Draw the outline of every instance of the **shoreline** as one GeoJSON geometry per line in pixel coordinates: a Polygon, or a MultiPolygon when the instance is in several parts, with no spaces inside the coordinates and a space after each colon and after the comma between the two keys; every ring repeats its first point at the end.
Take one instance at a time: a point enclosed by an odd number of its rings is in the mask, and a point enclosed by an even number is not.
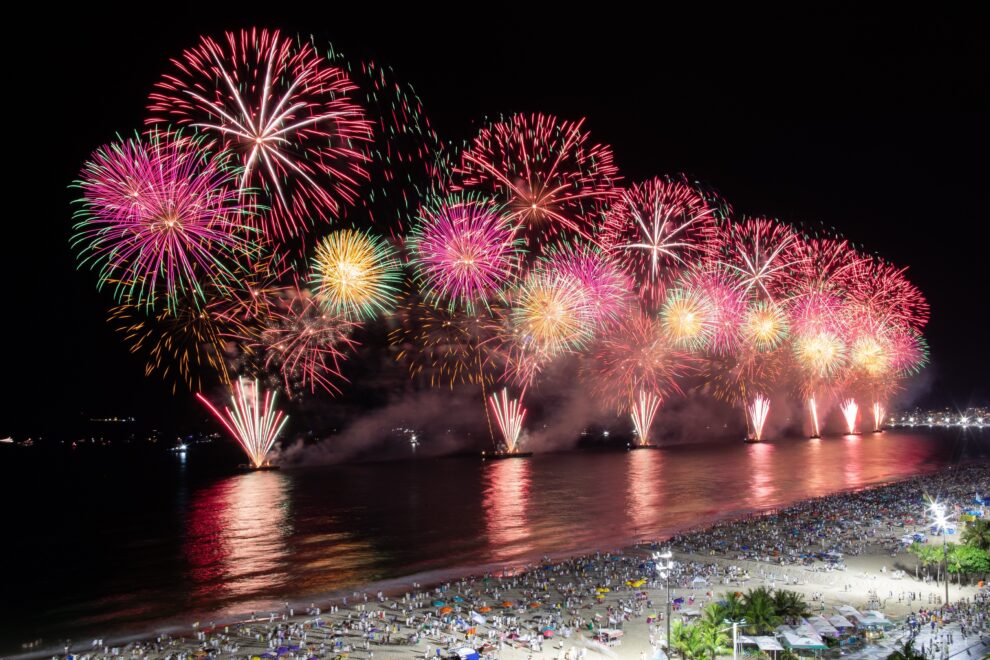
{"type": "MultiPolygon", "coordinates": [[[[602,548],[581,552],[563,551],[557,555],[544,557],[543,561],[530,560],[507,564],[501,562],[458,567],[447,571],[428,571],[379,581],[325,595],[305,598],[313,603],[312,608],[303,608],[291,603],[264,616],[249,617],[247,613],[225,617],[211,626],[169,625],[151,631],[137,632],[103,641],[106,647],[141,647],[145,652],[142,657],[166,657],[147,653],[146,643],[165,639],[173,657],[179,649],[194,648],[206,640],[197,637],[253,626],[301,625],[319,620],[327,607],[340,607],[330,617],[366,612],[366,607],[390,605],[395,610],[400,597],[410,603],[418,600],[411,592],[418,589],[420,602],[431,593],[443,593],[453,586],[491,581],[510,582],[550,567],[555,570],[580,563],[601,561],[602,557],[630,559],[642,563],[652,550],[670,542],[675,546],[674,559],[684,564],[706,563],[726,569],[744,565],[756,571],[759,567],[779,569],[781,575],[768,571],[759,579],[769,586],[781,581],[782,585],[826,587],[835,585],[835,578],[824,584],[814,572],[804,576],[803,566],[731,557],[723,552],[701,554],[676,546],[684,540],[690,541],[725,527],[751,527],[794,510],[801,510],[825,502],[840,502],[864,493],[881,493],[907,484],[967,473],[975,483],[980,477],[986,483],[990,468],[985,462],[969,466],[938,468],[903,479],[847,489],[769,509],[759,509],[730,513],[689,528],[674,531],[663,539],[647,539],[613,550],[602,548]],[[349,598],[375,591],[374,599],[342,606],[349,598]],[[307,615],[299,616],[298,610],[308,610],[307,615]],[[194,637],[173,637],[183,633],[194,637]]],[[[871,552],[849,558],[849,567],[861,571],[854,577],[848,569],[841,574],[861,588],[862,575],[876,570],[878,561],[884,560],[884,555],[871,552]]],[[[19,650],[12,658],[50,657],[64,653],[64,647],[46,645],[40,648],[19,650]]],[[[77,655],[104,655],[90,652],[89,645],[75,640],[70,651],[77,655]]],[[[854,594],[851,589],[844,601],[862,606],[866,594],[854,594]]],[[[397,655],[382,648],[386,657],[412,657],[408,651],[397,655]]],[[[693,602],[694,590],[687,586],[676,588],[691,593],[693,602]]],[[[898,608],[892,607],[892,616],[899,616],[898,608]]],[[[872,585],[877,586],[877,575],[872,575],[872,585]]],[[[893,567],[895,556],[886,559],[893,567]]],[[[909,574],[909,581],[918,584],[909,574]]]]}

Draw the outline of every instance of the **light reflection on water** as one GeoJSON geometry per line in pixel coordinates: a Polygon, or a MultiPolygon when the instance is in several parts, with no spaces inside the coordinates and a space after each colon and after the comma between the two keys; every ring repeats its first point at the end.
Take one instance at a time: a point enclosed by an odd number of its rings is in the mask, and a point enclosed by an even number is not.
{"type": "MultiPolygon", "coordinates": [[[[184,468],[176,461],[149,473],[122,468],[106,481],[70,475],[54,485],[53,508],[18,521],[23,532],[12,548],[14,565],[36,578],[22,593],[23,620],[11,628],[23,631],[24,638],[150,629],[169,622],[187,623],[217,615],[262,611],[286,601],[305,603],[371,583],[425,574],[419,581],[458,574],[466,567],[536,560],[543,556],[613,548],[646,538],[655,538],[745,510],[775,508],[800,499],[930,471],[949,462],[989,456],[990,436],[952,436],[888,431],[882,434],[759,443],[693,444],[652,451],[574,452],[488,462],[468,458],[428,459],[407,462],[322,467],[194,478],[189,469],[198,457],[191,453],[184,468]],[[86,539],[95,522],[99,521],[101,542],[52,555],[52,528],[63,538],[86,539]]],[[[24,640],[0,634],[2,645],[24,640]]]]}

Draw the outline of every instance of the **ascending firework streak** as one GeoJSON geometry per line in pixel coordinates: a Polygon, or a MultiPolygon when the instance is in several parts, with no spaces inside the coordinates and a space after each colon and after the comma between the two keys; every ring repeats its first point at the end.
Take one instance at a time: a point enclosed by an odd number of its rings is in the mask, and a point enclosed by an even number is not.
{"type": "Polygon", "coordinates": [[[261,467],[264,463],[265,458],[288,419],[281,411],[275,408],[276,395],[272,392],[265,392],[262,402],[260,396],[261,390],[257,380],[252,381],[242,378],[232,387],[231,399],[233,410],[225,407],[222,414],[199,392],[197,396],[240,444],[255,468],[261,467]]]}
{"type": "Polygon", "coordinates": [[[841,411],[845,419],[848,432],[850,435],[855,433],[855,427],[858,411],[858,404],[852,399],[848,399],[841,404],[841,411]]]}
{"type": "Polygon", "coordinates": [[[633,406],[630,413],[636,434],[638,445],[645,446],[649,444],[649,432],[653,421],[661,403],[661,398],[652,393],[641,391],[638,396],[638,399],[633,406]]]}
{"type": "Polygon", "coordinates": [[[761,395],[757,395],[749,406],[748,409],[750,420],[752,426],[750,440],[757,441],[761,441],[764,426],[769,410],[770,404],[769,400],[761,395]]]}
{"type": "Polygon", "coordinates": [[[504,452],[509,453],[515,453],[519,451],[519,441],[526,412],[519,400],[509,398],[507,389],[503,389],[500,393],[495,393],[489,397],[489,404],[504,438],[504,452]]]}
{"type": "Polygon", "coordinates": [[[873,406],[874,428],[874,432],[880,432],[887,412],[880,402],[874,402],[873,406]]]}
{"type": "Polygon", "coordinates": [[[811,437],[816,438],[820,437],[820,429],[818,417],[817,404],[815,399],[813,396],[808,398],[808,404],[812,426],[812,432],[811,437]]]}

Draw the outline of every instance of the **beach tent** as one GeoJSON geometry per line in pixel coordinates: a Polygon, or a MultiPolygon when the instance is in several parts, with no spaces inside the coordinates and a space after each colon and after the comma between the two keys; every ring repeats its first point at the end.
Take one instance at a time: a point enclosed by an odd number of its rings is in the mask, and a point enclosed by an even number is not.
{"type": "Polygon", "coordinates": [[[822,616],[818,615],[814,615],[802,620],[803,622],[810,625],[813,630],[820,636],[824,636],[838,638],[840,634],[838,629],[822,616]]]}
{"type": "Polygon", "coordinates": [[[819,650],[825,650],[828,648],[820,638],[814,638],[804,637],[792,631],[785,630],[780,633],[784,646],[791,649],[800,650],[808,650],[812,651],[819,650]]]}
{"type": "Polygon", "coordinates": [[[855,628],[854,624],[842,615],[837,614],[828,617],[828,622],[839,631],[844,634],[855,628]]]}
{"type": "Polygon", "coordinates": [[[455,650],[454,653],[459,660],[480,660],[480,657],[478,653],[474,648],[468,647],[462,647],[455,650]]]}
{"type": "Polygon", "coordinates": [[[707,581],[705,578],[701,577],[696,577],[692,579],[692,584],[696,584],[707,585],[707,581]]]}
{"type": "Polygon", "coordinates": [[[754,636],[738,635],[737,640],[740,645],[758,646],[759,651],[769,653],[783,651],[784,647],[772,636],[754,636]]]}

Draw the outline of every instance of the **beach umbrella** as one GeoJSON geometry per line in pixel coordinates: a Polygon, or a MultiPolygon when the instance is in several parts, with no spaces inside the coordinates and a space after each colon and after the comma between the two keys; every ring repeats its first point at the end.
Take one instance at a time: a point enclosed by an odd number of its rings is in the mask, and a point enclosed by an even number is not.
{"type": "Polygon", "coordinates": [[[509,608],[513,607],[513,603],[509,601],[505,601],[500,605],[504,608],[509,608]]]}
{"type": "Polygon", "coordinates": [[[449,613],[453,611],[453,608],[449,606],[442,606],[439,611],[444,614],[449,613]]]}
{"type": "Polygon", "coordinates": [[[536,602],[532,602],[528,604],[530,608],[536,608],[540,607],[540,603],[536,602]]]}
{"type": "Polygon", "coordinates": [[[544,638],[552,638],[554,635],[554,631],[550,629],[547,629],[543,630],[542,634],[544,638]]]}
{"type": "Polygon", "coordinates": [[[491,611],[491,608],[487,606],[483,606],[477,610],[481,613],[486,613],[491,611]]]}
{"type": "Polygon", "coordinates": [[[441,607],[445,605],[445,602],[440,600],[436,600],[432,603],[434,607],[441,607]]]}
{"type": "Polygon", "coordinates": [[[452,600],[455,602],[463,602],[464,600],[462,597],[458,596],[454,596],[452,600]]]}

